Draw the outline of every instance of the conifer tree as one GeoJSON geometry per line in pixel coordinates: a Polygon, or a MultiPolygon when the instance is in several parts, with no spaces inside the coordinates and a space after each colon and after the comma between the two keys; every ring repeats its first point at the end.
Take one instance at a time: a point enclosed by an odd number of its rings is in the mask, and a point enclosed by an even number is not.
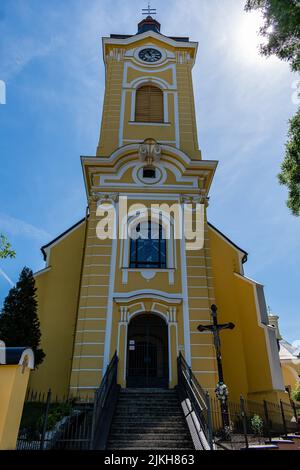
{"type": "Polygon", "coordinates": [[[39,347],[41,338],[40,325],[37,313],[37,305],[35,281],[33,276],[33,272],[29,268],[24,267],[20,275],[16,286],[11,289],[5,300],[0,319],[0,337],[8,347],[26,346],[33,349],[35,357],[35,362],[36,366],[42,363],[45,356],[43,350],[39,347]]]}

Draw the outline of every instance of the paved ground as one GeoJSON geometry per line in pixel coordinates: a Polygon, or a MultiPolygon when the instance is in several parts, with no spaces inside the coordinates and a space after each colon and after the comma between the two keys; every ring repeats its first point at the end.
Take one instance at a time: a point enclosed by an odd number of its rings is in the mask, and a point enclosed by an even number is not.
{"type": "MultiPolygon", "coordinates": [[[[271,443],[264,438],[258,438],[254,436],[248,436],[249,448],[255,450],[300,450],[300,435],[289,435],[287,440],[283,437],[273,438],[271,443]]],[[[218,441],[217,450],[240,450],[245,449],[245,437],[241,434],[236,434],[232,436],[231,442],[223,441],[218,441]]]]}

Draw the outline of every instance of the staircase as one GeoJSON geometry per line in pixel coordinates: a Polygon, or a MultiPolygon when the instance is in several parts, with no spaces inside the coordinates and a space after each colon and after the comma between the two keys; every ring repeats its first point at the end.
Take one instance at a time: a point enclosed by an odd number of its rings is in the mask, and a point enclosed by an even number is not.
{"type": "Polygon", "coordinates": [[[194,449],[193,443],[182,410],[176,390],[152,389],[138,389],[130,388],[121,390],[113,419],[107,446],[107,450],[138,450],[142,449],[161,450],[165,449],[168,450],[190,450],[194,449]]]}

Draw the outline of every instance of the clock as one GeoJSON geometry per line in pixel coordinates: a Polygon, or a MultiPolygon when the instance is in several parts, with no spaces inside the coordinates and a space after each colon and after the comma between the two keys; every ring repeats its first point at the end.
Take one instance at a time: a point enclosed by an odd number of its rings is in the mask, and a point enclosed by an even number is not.
{"type": "Polygon", "coordinates": [[[151,48],[144,48],[146,49],[142,49],[139,53],[139,57],[142,61],[150,63],[156,62],[160,60],[162,56],[161,52],[155,49],[151,48]]]}

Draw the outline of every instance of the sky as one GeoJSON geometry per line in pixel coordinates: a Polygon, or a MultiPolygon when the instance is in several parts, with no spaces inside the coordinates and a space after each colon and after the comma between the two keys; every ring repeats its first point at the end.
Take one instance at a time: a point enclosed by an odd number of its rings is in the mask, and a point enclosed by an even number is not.
{"type": "MultiPolygon", "coordinates": [[[[0,305],[25,264],[36,271],[45,267],[40,248],[84,216],[86,201],[79,155],[95,155],[99,136],[105,80],[100,37],[114,33],[135,34],[141,17],[141,9],[147,7],[147,1],[128,0],[0,0],[0,79],[6,84],[6,104],[0,104],[0,232],[7,235],[17,253],[15,260],[0,260],[0,305]]],[[[288,65],[275,58],[265,59],[258,54],[258,30],[262,20],[258,13],[244,13],[244,0],[166,0],[151,4],[158,10],[157,19],[162,23],[162,33],[166,35],[188,36],[199,43],[198,56],[193,73],[199,144],[204,159],[218,160],[219,164],[210,194],[209,221],[250,254],[244,274],[265,285],[266,300],[272,312],[280,316],[281,333],[290,343],[300,339],[299,276],[300,257],[299,242],[300,238],[299,219],[292,216],[285,205],[287,190],[276,182],[283,156],[289,120],[297,110],[295,98],[296,76],[291,73],[288,65]]]]}

